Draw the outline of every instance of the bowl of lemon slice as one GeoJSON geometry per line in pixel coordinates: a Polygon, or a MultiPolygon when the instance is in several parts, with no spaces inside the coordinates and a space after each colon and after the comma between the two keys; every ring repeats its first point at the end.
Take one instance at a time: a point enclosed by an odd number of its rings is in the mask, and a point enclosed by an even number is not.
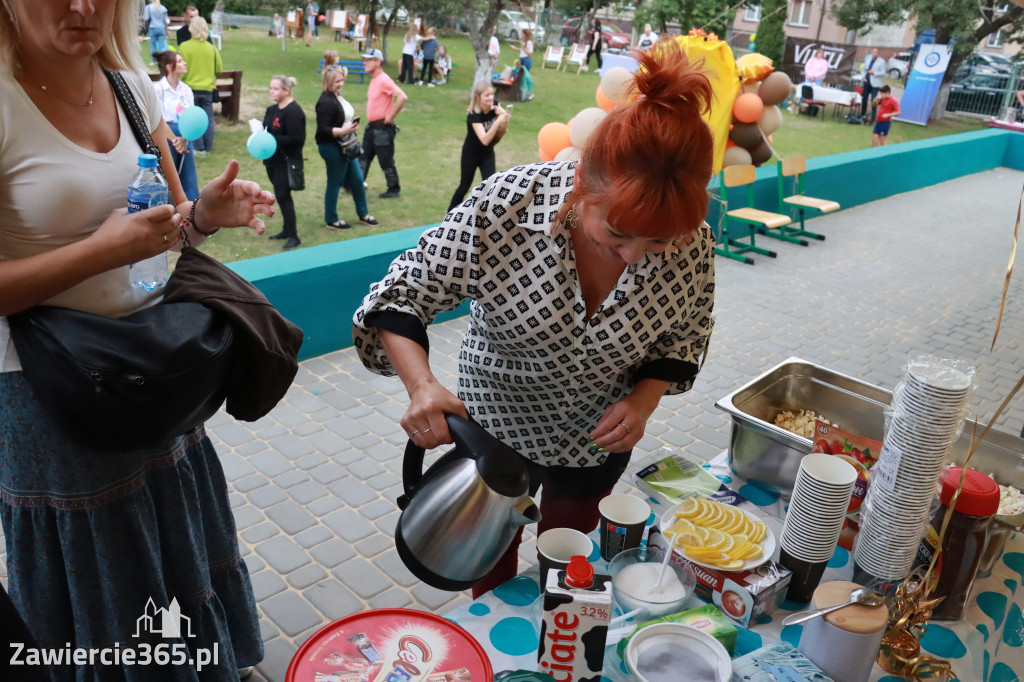
{"type": "Polygon", "coordinates": [[[665,512],[658,526],[676,552],[693,563],[708,568],[731,571],[742,571],[749,570],[769,560],[776,547],[776,539],[768,525],[756,515],[743,509],[706,498],[694,496],[686,498],[679,504],[665,512]]]}

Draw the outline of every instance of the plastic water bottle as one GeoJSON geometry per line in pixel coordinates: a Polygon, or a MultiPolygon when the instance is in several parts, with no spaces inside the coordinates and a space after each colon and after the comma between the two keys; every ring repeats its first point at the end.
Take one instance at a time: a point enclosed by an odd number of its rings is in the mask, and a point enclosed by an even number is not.
{"type": "MultiPolygon", "coordinates": [[[[138,172],[127,189],[128,205],[128,213],[134,213],[153,207],[166,204],[168,200],[168,185],[161,172],[157,156],[150,154],[141,154],[138,158],[138,172]]],[[[132,286],[150,291],[164,287],[168,277],[168,254],[164,252],[157,255],[130,265],[130,281],[132,286]]]]}

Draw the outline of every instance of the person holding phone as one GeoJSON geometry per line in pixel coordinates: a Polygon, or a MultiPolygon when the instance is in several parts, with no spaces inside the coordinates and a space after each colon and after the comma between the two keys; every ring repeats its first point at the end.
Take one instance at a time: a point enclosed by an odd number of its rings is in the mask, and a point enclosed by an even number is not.
{"type": "Polygon", "coordinates": [[[467,133],[462,150],[460,183],[453,195],[448,208],[449,212],[463,201],[472,184],[477,169],[479,168],[482,181],[486,181],[495,171],[495,162],[494,147],[507,131],[511,113],[497,104],[494,98],[494,90],[488,81],[478,81],[474,86],[469,106],[467,110],[467,133]]]}
{"type": "Polygon", "coordinates": [[[345,186],[351,193],[360,222],[373,226],[380,224],[368,211],[364,181],[358,159],[362,151],[358,141],[359,116],[355,116],[354,107],[340,95],[348,74],[348,67],[333,65],[325,69],[322,75],[322,93],[316,105],[316,116],[317,122],[315,136],[318,150],[326,165],[327,177],[324,200],[325,226],[330,229],[344,230],[352,226],[338,217],[337,206],[340,189],[345,186]]]}

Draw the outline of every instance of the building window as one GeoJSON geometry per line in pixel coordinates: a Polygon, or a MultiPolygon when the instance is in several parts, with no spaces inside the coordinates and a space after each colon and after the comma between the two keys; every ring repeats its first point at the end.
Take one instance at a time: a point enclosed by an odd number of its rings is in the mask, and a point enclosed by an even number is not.
{"type": "Polygon", "coordinates": [[[793,3],[789,23],[795,26],[807,27],[810,26],[811,5],[811,0],[795,0],[793,3]]]}
{"type": "Polygon", "coordinates": [[[1005,27],[1002,27],[995,32],[990,34],[987,41],[986,46],[993,48],[998,48],[1002,47],[1002,34],[1005,27]]]}
{"type": "Polygon", "coordinates": [[[759,22],[761,18],[761,14],[762,8],[760,3],[755,4],[751,3],[746,5],[744,20],[748,22],[759,22]]]}

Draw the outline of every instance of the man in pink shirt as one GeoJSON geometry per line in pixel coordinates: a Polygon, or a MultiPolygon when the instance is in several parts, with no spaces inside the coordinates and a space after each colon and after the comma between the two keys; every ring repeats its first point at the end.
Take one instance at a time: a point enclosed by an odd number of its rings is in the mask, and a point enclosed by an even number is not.
{"type": "Polygon", "coordinates": [[[365,179],[371,163],[376,155],[387,182],[387,191],[378,195],[382,198],[395,198],[400,196],[400,188],[399,179],[394,159],[394,140],[398,129],[393,122],[407,100],[407,96],[382,69],[383,54],[377,49],[371,49],[362,55],[365,72],[371,77],[367,95],[367,117],[369,122],[365,130],[363,142],[363,153],[360,158],[360,165],[365,179]]]}

